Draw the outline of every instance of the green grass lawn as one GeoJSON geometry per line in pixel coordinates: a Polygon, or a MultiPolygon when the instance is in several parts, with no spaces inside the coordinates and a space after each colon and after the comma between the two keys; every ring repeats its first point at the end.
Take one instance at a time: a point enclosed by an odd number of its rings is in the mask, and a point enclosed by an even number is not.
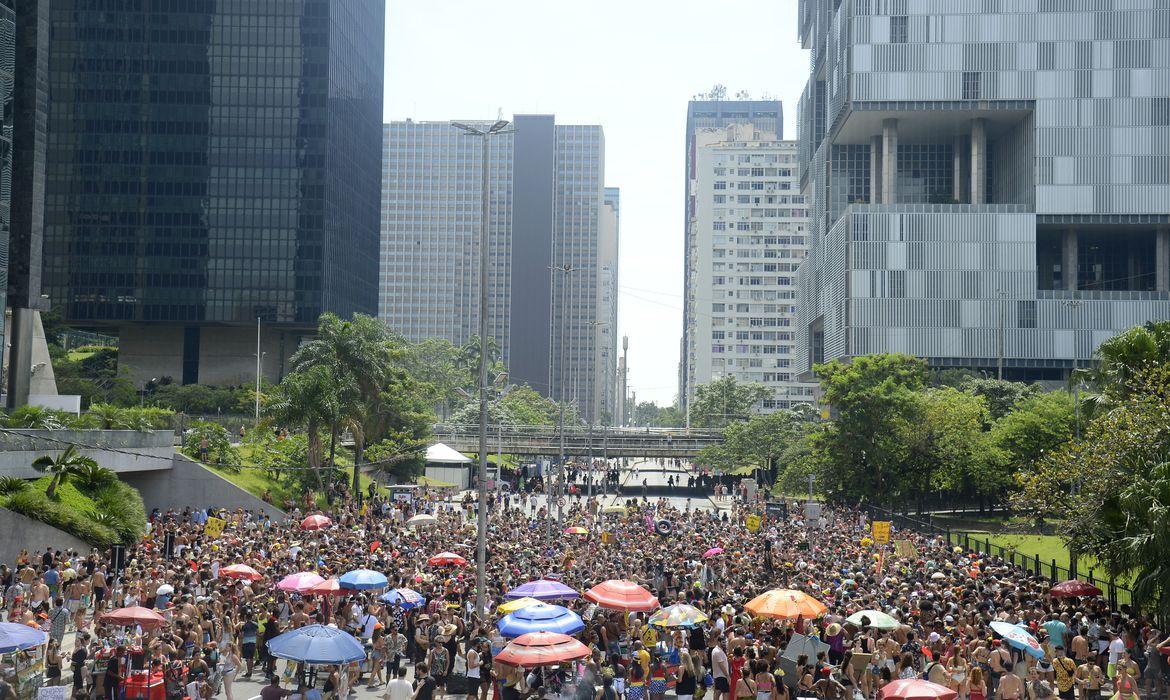
{"type": "MultiPolygon", "coordinates": [[[[1054,559],[1058,567],[1069,568],[1069,554],[1067,546],[1061,538],[1055,535],[1020,534],[968,531],[968,535],[980,544],[976,549],[984,551],[983,542],[988,541],[990,544],[1032,559],[1039,556],[1045,576],[1049,574],[1049,569],[1054,559]]],[[[1105,590],[1108,579],[1104,569],[1094,557],[1082,556],[1078,558],[1078,579],[1087,580],[1092,569],[1095,585],[1105,590]]],[[[1129,594],[1123,591],[1118,591],[1119,603],[1129,603],[1129,594]]],[[[1129,577],[1117,580],[1117,585],[1129,586],[1129,577]]],[[[957,535],[952,531],[952,541],[958,542],[957,535]]],[[[1058,576],[1062,576],[1065,572],[1058,572],[1058,576]]],[[[999,553],[993,547],[992,552],[999,553]]]]}
{"type": "MultiPolygon", "coordinates": [[[[72,483],[68,482],[58,486],[55,493],[55,499],[62,505],[83,514],[87,514],[94,509],[94,501],[87,495],[82,492],[72,483]]],[[[52,477],[45,476],[31,482],[32,489],[37,490],[44,494],[52,477]]]]}
{"type": "MultiPolygon", "coordinates": [[[[219,475],[258,498],[263,496],[266,490],[270,492],[274,505],[279,506],[288,497],[300,503],[305,491],[299,483],[287,480],[276,480],[265,470],[247,468],[234,472],[208,465],[219,475]]],[[[250,464],[255,463],[258,451],[264,448],[253,444],[243,444],[236,447],[242,464],[250,464]]],[[[338,466],[347,469],[347,473],[351,473],[353,461],[352,454],[345,450],[338,450],[337,455],[338,466]]],[[[361,487],[364,493],[372,479],[364,473],[359,476],[361,487]]],[[[320,492],[317,496],[317,504],[319,508],[327,507],[326,497],[320,492]]]]}

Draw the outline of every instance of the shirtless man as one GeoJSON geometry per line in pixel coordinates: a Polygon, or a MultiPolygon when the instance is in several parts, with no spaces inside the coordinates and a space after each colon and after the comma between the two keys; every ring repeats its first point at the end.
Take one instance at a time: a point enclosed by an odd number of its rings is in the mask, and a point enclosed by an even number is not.
{"type": "Polygon", "coordinates": [[[95,614],[95,618],[101,613],[107,591],[107,580],[104,568],[97,568],[91,577],[90,584],[93,594],[93,603],[95,614]]]}
{"type": "Polygon", "coordinates": [[[996,695],[997,700],[1020,700],[1024,697],[1025,691],[1024,685],[1021,679],[1014,673],[1008,672],[1003,674],[999,681],[997,697],[996,695]]]}
{"type": "Polygon", "coordinates": [[[1072,657],[1079,665],[1089,661],[1092,655],[1089,644],[1088,637],[1088,628],[1083,626],[1078,629],[1078,634],[1073,637],[1071,645],[1072,657]]]}
{"type": "Polygon", "coordinates": [[[1074,675],[1074,683],[1080,690],[1080,700],[1100,700],[1103,675],[1099,666],[1091,659],[1087,659],[1078,665],[1074,675]]]}
{"type": "Polygon", "coordinates": [[[311,620],[310,616],[305,611],[304,603],[297,603],[295,611],[291,617],[291,625],[290,629],[296,629],[308,625],[311,620]]]}
{"type": "MultiPolygon", "coordinates": [[[[998,687],[1004,676],[1011,676],[1018,681],[1020,680],[1011,673],[1011,654],[1000,644],[998,640],[991,641],[993,648],[989,655],[988,662],[990,669],[990,692],[994,695],[998,687]]],[[[1020,685],[1022,689],[1022,682],[1020,685]]]]}

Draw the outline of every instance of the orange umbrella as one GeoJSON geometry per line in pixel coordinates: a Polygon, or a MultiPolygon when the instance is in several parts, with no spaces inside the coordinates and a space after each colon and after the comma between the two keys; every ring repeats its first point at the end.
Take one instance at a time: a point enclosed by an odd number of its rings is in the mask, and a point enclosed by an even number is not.
{"type": "Polygon", "coordinates": [[[495,661],[505,664],[529,668],[533,667],[555,665],[569,661],[587,658],[590,654],[589,647],[565,634],[546,632],[534,632],[521,635],[505,646],[503,650],[494,657],[495,661]]]}
{"type": "Polygon", "coordinates": [[[827,612],[826,606],[818,600],[799,590],[783,589],[772,589],[758,596],[745,605],[745,609],[754,615],[782,619],[794,619],[798,617],[809,619],[820,617],[827,612]]]}
{"type": "Polygon", "coordinates": [[[604,608],[627,611],[649,611],[657,609],[660,605],[658,599],[647,590],[632,581],[611,579],[595,586],[583,594],[584,598],[604,608]]]}

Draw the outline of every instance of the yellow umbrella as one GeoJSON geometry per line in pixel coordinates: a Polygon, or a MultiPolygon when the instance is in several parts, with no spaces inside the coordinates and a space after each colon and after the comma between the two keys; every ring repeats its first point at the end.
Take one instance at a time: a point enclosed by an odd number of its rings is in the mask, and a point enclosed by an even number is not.
{"type": "Polygon", "coordinates": [[[502,613],[508,614],[529,606],[542,603],[542,601],[529,597],[525,597],[510,601],[500,605],[497,610],[502,613]]]}
{"type": "Polygon", "coordinates": [[[613,505],[605,506],[602,510],[603,513],[625,513],[627,510],[624,505],[613,505]]]}
{"type": "Polygon", "coordinates": [[[585,527],[575,526],[571,527],[565,529],[564,534],[573,535],[587,535],[588,531],[585,527]]]}

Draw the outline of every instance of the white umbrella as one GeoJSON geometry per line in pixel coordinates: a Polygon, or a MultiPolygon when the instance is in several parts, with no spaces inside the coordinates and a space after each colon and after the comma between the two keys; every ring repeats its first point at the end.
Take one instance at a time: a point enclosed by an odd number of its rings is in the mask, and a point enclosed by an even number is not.
{"type": "Polygon", "coordinates": [[[407,525],[412,526],[419,526],[432,525],[437,522],[436,518],[432,515],[426,514],[419,514],[407,520],[407,525]]]}
{"type": "Polygon", "coordinates": [[[174,587],[168,584],[162,584],[156,591],[156,595],[169,595],[174,593],[174,587]]]}

